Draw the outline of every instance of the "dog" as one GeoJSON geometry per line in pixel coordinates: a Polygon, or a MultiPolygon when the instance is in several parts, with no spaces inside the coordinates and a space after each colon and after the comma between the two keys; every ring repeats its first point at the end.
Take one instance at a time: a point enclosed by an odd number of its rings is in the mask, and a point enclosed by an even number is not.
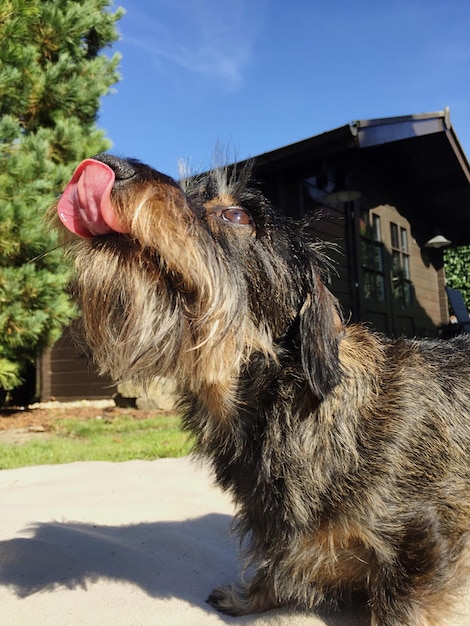
{"type": "Polygon", "coordinates": [[[358,593],[367,595],[373,626],[443,626],[459,610],[458,590],[466,579],[470,515],[470,342],[464,335],[448,341],[388,339],[360,325],[345,324],[339,304],[328,288],[329,261],[325,245],[313,239],[307,224],[289,219],[276,210],[251,181],[250,167],[224,167],[178,182],[137,161],[103,154],[81,162],[52,212],[76,271],[70,290],[82,313],[83,334],[100,372],[118,380],[152,381],[157,375],[174,378],[179,391],[184,428],[194,436],[196,451],[210,460],[217,483],[232,496],[238,508],[236,528],[247,543],[245,563],[256,570],[249,580],[213,590],[207,602],[226,615],[239,616],[285,606],[314,609],[325,603],[341,603],[358,593]]]}

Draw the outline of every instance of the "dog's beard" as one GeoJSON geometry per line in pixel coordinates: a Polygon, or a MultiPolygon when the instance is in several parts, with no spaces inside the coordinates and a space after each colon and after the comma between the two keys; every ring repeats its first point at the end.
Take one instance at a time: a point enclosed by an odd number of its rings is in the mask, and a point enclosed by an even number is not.
{"type": "Polygon", "coordinates": [[[171,272],[155,254],[143,251],[130,241],[116,239],[116,241],[77,242],[73,250],[75,264],[79,271],[71,286],[71,291],[82,312],[83,335],[101,374],[108,374],[114,381],[133,380],[147,385],[158,376],[170,377],[195,392],[212,385],[232,386],[253,349],[263,352],[268,360],[275,357],[270,330],[258,319],[247,313],[248,299],[244,282],[236,280],[220,261],[209,262],[205,250],[204,267],[205,284],[198,292],[179,275],[171,272]]]}

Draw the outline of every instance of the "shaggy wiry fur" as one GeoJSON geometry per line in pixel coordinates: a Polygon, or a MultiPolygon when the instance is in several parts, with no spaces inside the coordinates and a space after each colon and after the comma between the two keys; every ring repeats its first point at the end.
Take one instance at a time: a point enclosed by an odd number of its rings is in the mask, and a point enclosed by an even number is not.
{"type": "Polygon", "coordinates": [[[452,611],[458,611],[456,592],[466,576],[465,558],[470,522],[470,345],[467,337],[447,341],[388,340],[356,325],[344,326],[335,300],[324,284],[324,251],[303,226],[279,215],[259,192],[248,187],[247,171],[219,170],[181,185],[136,161],[102,155],[81,165],[59,203],[60,220],[79,237],[68,235],[77,275],[71,289],[82,311],[84,335],[100,371],[118,379],[150,380],[159,374],[177,380],[186,427],[195,437],[197,451],[211,460],[218,484],[232,495],[238,507],[238,531],[248,539],[247,564],[257,564],[252,580],[214,590],[207,601],[223,613],[238,615],[289,605],[313,608],[326,601],[341,601],[356,592],[366,592],[375,626],[441,626],[452,621],[452,611]]]}

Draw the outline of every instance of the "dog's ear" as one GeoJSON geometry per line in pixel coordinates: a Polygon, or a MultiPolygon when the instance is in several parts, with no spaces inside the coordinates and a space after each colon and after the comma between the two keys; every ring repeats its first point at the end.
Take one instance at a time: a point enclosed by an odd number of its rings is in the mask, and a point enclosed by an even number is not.
{"type": "Polygon", "coordinates": [[[300,313],[300,329],[301,361],[304,372],[310,387],[317,398],[322,399],[340,382],[342,374],[339,359],[339,345],[343,331],[343,326],[336,299],[324,285],[315,272],[313,292],[307,294],[300,313]]]}

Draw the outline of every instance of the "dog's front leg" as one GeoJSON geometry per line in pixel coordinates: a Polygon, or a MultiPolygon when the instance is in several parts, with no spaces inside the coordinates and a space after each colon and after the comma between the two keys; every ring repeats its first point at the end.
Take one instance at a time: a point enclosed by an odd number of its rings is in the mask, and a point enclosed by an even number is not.
{"type": "Polygon", "coordinates": [[[259,613],[280,607],[280,603],[277,599],[274,593],[273,587],[268,578],[263,570],[259,570],[251,580],[215,588],[207,599],[207,603],[222,613],[233,616],[239,616],[254,613],[259,613]]]}
{"type": "Polygon", "coordinates": [[[372,590],[372,595],[369,602],[371,610],[371,626],[451,626],[455,623],[452,618],[451,604],[445,594],[440,592],[433,598],[432,590],[424,588],[418,589],[411,586],[405,591],[404,586],[405,573],[387,574],[385,583],[381,585],[377,591],[372,590]]]}

